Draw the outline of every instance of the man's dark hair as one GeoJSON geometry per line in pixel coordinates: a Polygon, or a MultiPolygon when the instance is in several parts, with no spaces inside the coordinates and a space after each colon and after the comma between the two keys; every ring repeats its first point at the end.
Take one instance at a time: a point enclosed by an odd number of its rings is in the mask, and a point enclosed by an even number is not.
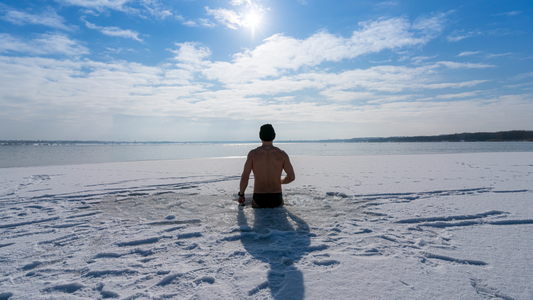
{"type": "Polygon", "coordinates": [[[276,135],[274,129],[271,124],[265,124],[261,126],[259,136],[262,141],[264,141],[269,142],[274,140],[276,135]]]}

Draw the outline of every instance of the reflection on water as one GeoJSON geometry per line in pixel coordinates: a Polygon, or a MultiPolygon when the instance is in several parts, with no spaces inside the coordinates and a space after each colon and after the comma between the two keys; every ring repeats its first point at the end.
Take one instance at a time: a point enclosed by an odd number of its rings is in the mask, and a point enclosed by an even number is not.
{"type": "Polygon", "coordinates": [[[306,222],[283,207],[272,209],[254,209],[253,227],[248,226],[248,221],[242,209],[238,211],[238,221],[241,231],[241,240],[244,247],[254,258],[270,265],[267,276],[268,280],[249,292],[250,296],[265,288],[269,288],[274,299],[304,299],[305,291],[303,273],[295,267],[295,263],[301,259],[309,250],[310,240],[309,227],[306,222]]]}

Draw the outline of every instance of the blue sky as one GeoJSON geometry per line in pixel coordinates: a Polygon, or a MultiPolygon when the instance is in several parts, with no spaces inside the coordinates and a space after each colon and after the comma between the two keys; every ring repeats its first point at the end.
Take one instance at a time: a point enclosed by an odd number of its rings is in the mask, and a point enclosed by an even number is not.
{"type": "Polygon", "coordinates": [[[233,141],[257,139],[259,125],[273,123],[279,140],[336,139],[364,137],[428,135],[478,131],[533,130],[533,3],[529,1],[402,1],[244,0],[205,1],[193,0],[0,0],[0,139],[155,141],[233,141]]]}

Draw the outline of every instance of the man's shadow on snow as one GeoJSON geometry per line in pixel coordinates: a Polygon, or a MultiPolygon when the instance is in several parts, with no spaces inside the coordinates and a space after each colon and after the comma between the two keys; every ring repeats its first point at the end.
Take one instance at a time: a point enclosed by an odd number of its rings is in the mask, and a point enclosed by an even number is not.
{"type": "Polygon", "coordinates": [[[265,288],[269,288],[274,299],[304,299],[305,291],[303,273],[293,265],[309,252],[310,240],[310,232],[308,224],[303,220],[290,212],[284,207],[279,207],[272,209],[253,209],[254,218],[253,227],[249,226],[243,209],[239,209],[238,216],[238,223],[240,227],[242,243],[247,251],[255,258],[269,264],[268,281],[261,284],[249,292],[250,296],[265,288]]]}

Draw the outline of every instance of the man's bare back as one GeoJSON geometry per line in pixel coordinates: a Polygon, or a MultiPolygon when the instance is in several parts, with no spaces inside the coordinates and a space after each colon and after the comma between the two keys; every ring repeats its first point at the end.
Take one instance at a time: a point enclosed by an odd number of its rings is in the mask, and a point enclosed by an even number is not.
{"type": "MultiPolygon", "coordinates": [[[[282,189],[280,185],[289,183],[295,180],[295,174],[288,155],[280,149],[272,145],[272,141],[262,141],[262,146],[250,151],[247,158],[241,178],[239,195],[243,195],[248,183],[250,174],[253,170],[254,176],[254,198],[271,194],[279,194],[281,198],[282,189]],[[285,170],[286,176],[281,178],[282,170],[285,170]]],[[[256,208],[263,207],[253,199],[252,207],[256,208]]],[[[283,199],[280,205],[283,205],[283,199]]]]}

